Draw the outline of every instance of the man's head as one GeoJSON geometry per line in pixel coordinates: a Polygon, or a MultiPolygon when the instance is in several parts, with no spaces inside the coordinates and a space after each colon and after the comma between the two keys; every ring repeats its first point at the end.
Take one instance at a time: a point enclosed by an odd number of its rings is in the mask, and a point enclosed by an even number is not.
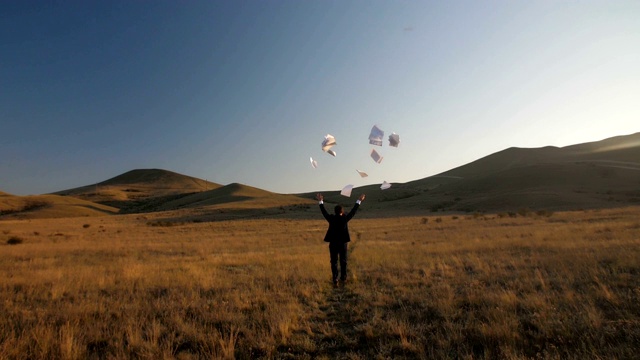
{"type": "Polygon", "coordinates": [[[335,214],[340,216],[343,215],[344,211],[343,212],[343,207],[339,205],[336,205],[334,209],[335,213],[335,214]]]}

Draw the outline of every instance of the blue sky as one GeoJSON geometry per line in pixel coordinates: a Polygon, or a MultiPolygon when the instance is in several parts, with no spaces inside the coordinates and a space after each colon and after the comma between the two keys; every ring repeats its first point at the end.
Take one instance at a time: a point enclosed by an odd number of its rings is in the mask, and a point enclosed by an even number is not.
{"type": "Polygon", "coordinates": [[[361,185],[388,182],[405,182],[434,175],[508,147],[562,146],[640,132],[640,1],[88,1],[55,2],[11,1],[0,3],[0,190],[18,195],[52,192],[99,182],[133,169],[160,168],[224,184],[237,182],[281,193],[338,190],[347,184],[361,185]],[[385,158],[379,165],[369,158],[368,134],[375,123],[387,133],[400,133],[401,146],[376,148],[385,158]],[[320,151],[321,143],[327,132],[337,137],[336,158],[320,151]],[[317,170],[310,167],[309,156],[320,162],[317,170]],[[354,169],[364,170],[371,176],[361,179],[354,169]]]}

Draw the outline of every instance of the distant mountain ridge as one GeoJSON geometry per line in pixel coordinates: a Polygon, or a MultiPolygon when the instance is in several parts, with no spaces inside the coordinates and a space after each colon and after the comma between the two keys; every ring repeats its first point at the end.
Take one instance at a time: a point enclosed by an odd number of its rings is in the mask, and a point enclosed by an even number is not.
{"type": "MultiPolygon", "coordinates": [[[[382,216],[411,215],[438,212],[483,212],[514,211],[518,209],[538,209],[565,210],[640,205],[640,132],[592,142],[562,147],[520,148],[514,147],[506,149],[436,175],[404,183],[396,183],[388,190],[379,190],[379,184],[363,186],[355,189],[355,193],[366,193],[367,199],[361,216],[382,216]]],[[[54,194],[88,201],[77,206],[88,209],[93,202],[108,207],[93,207],[100,214],[129,213],[187,209],[204,209],[219,214],[226,213],[231,209],[242,216],[269,216],[290,211],[309,217],[317,215],[314,207],[316,191],[302,194],[279,194],[235,182],[226,186],[162,169],[135,169],[96,184],[61,191],[54,194]]],[[[327,202],[350,205],[353,200],[339,195],[339,191],[322,191],[327,202]]],[[[10,204],[24,204],[26,198],[0,192],[4,202],[5,213],[13,211],[10,204]]],[[[48,204],[55,204],[62,200],[52,197],[46,200],[48,204]]],[[[37,216],[41,208],[26,213],[37,216]]]]}
{"type": "Polygon", "coordinates": [[[426,207],[430,209],[454,211],[494,211],[519,208],[538,208],[567,209],[640,205],[640,132],[630,135],[613,137],[600,141],[562,147],[522,148],[509,148],[437,175],[408,183],[404,186],[423,191],[414,198],[400,201],[414,207],[426,207]],[[418,206],[415,202],[422,202],[423,206],[418,206]]]}
{"type": "Polygon", "coordinates": [[[210,189],[213,187],[220,187],[221,185],[193,177],[162,169],[135,169],[96,184],[101,186],[120,185],[128,185],[149,187],[175,189],[204,190],[210,189]]]}
{"type": "Polygon", "coordinates": [[[465,165],[444,172],[438,175],[459,176],[464,177],[481,175],[520,166],[528,166],[533,164],[550,163],[559,163],[583,161],[588,161],[606,163],[628,163],[635,167],[640,166],[640,132],[631,135],[614,137],[598,141],[562,147],[549,146],[538,148],[522,148],[512,147],[484,157],[465,165]]]}
{"type": "Polygon", "coordinates": [[[221,187],[222,185],[212,182],[162,169],[135,169],[96,184],[55,192],[56,195],[71,196],[82,199],[118,207],[122,203],[127,201],[163,197],[170,197],[205,191],[221,187]]]}

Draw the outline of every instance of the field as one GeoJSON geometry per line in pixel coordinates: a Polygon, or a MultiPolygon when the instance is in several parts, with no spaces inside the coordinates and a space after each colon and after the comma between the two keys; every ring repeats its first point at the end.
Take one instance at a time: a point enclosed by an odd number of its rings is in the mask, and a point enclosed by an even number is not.
{"type": "Polygon", "coordinates": [[[351,222],[350,277],[348,285],[334,290],[330,281],[327,245],[322,240],[327,225],[318,212],[314,219],[285,214],[268,215],[261,219],[169,221],[157,214],[0,221],[0,359],[253,359],[375,359],[452,358],[461,359],[584,358],[637,359],[640,328],[640,207],[615,209],[532,214],[448,215],[379,218],[364,212],[351,222]]]}

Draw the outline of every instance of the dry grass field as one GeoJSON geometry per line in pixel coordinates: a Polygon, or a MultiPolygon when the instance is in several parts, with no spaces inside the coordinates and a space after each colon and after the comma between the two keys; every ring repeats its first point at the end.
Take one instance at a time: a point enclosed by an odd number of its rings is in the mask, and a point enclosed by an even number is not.
{"type": "Polygon", "coordinates": [[[527,358],[576,359],[593,358],[622,359],[638,358],[640,331],[640,208],[530,214],[526,216],[490,215],[440,215],[379,218],[364,211],[351,222],[350,282],[343,288],[334,289],[330,283],[327,245],[321,241],[327,227],[318,210],[317,219],[276,214],[260,219],[166,221],[181,217],[164,213],[83,218],[16,220],[0,220],[0,359],[306,359],[518,359],[527,358]]]}

